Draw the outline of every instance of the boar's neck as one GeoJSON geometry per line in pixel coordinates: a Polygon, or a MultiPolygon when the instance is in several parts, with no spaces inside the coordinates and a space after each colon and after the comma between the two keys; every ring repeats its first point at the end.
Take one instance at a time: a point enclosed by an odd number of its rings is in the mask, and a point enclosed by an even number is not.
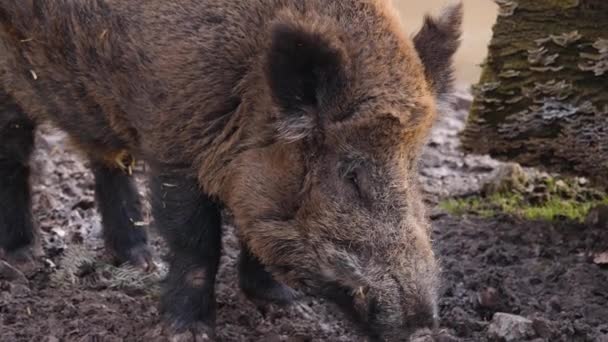
{"type": "Polygon", "coordinates": [[[203,189],[211,195],[220,196],[220,189],[224,188],[235,162],[243,152],[270,144],[269,106],[266,101],[269,97],[265,88],[260,66],[264,53],[260,40],[265,39],[261,33],[252,30],[248,39],[222,38],[210,38],[230,42],[225,39],[236,39],[230,46],[190,47],[181,50],[188,58],[159,54],[155,61],[157,71],[166,91],[165,100],[154,111],[154,123],[143,127],[148,130],[141,133],[143,154],[160,163],[183,165],[199,178],[203,189]]]}
{"type": "Polygon", "coordinates": [[[206,1],[188,1],[187,14],[169,4],[157,3],[158,11],[166,11],[172,15],[143,17],[140,23],[142,28],[159,28],[139,30],[142,38],[138,40],[150,61],[150,73],[161,90],[147,97],[156,102],[145,117],[132,117],[139,122],[140,144],[142,151],[148,158],[161,163],[182,165],[198,176],[205,191],[213,195],[220,196],[220,189],[225,188],[235,163],[243,152],[271,143],[270,106],[268,92],[262,69],[262,63],[270,38],[270,25],[276,13],[284,8],[301,6],[300,1],[271,0],[267,1],[210,0],[206,1]]]}

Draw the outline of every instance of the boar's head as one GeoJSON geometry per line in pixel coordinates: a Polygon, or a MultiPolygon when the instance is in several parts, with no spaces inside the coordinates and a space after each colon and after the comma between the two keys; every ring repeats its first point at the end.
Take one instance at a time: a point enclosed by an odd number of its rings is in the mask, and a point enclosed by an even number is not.
{"type": "Polygon", "coordinates": [[[400,33],[398,24],[382,7],[364,23],[353,22],[351,29],[343,24],[350,19],[337,20],[285,12],[273,23],[266,53],[259,64],[260,72],[246,85],[257,89],[246,89],[251,105],[250,143],[257,146],[242,153],[237,160],[227,197],[239,230],[240,237],[277,278],[295,287],[324,297],[336,303],[373,338],[392,341],[406,340],[417,328],[434,326],[437,322],[437,295],[439,269],[431,244],[430,229],[417,184],[417,161],[421,147],[436,115],[436,102],[448,93],[451,80],[451,59],[458,45],[462,7],[458,5],[448,8],[440,18],[426,18],[423,28],[412,41],[400,33]]]}

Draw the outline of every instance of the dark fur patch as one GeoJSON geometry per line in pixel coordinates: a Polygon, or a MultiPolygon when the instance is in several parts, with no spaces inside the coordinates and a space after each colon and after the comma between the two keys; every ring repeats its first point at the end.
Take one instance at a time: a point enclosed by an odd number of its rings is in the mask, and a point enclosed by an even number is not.
{"type": "Polygon", "coordinates": [[[283,23],[278,23],[272,29],[272,43],[270,48],[266,67],[268,80],[275,99],[280,106],[288,113],[297,113],[308,107],[320,106],[325,101],[336,95],[346,82],[343,52],[336,48],[323,34],[316,32],[311,32],[297,26],[283,23]]]}
{"type": "Polygon", "coordinates": [[[8,99],[4,93],[0,92],[0,249],[11,252],[30,245],[34,239],[34,230],[32,222],[31,201],[29,178],[30,171],[29,160],[34,144],[34,125],[13,102],[8,99]]]}
{"type": "Polygon", "coordinates": [[[120,262],[135,261],[130,259],[136,257],[130,253],[147,244],[147,236],[145,228],[140,225],[143,219],[140,209],[141,205],[139,196],[133,179],[117,168],[107,166],[101,162],[93,162],[92,168],[95,178],[95,193],[97,208],[101,215],[103,226],[103,234],[106,245],[120,262]]]}
{"type": "Polygon", "coordinates": [[[34,240],[34,230],[32,222],[31,205],[29,178],[29,168],[21,165],[16,165],[10,166],[4,165],[0,165],[0,205],[2,209],[0,212],[0,247],[9,253],[18,249],[29,246],[34,240]]]}

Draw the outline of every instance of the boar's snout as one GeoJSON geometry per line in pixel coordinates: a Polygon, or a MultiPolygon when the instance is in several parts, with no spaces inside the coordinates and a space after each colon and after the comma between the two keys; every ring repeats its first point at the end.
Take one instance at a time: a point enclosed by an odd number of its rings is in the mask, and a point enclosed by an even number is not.
{"type": "Polygon", "coordinates": [[[390,267],[373,268],[374,277],[365,278],[370,281],[367,286],[359,286],[352,283],[348,285],[333,283],[326,287],[324,296],[337,304],[359,327],[372,341],[383,342],[409,341],[414,334],[423,331],[431,332],[437,330],[438,326],[437,292],[439,272],[434,258],[430,258],[418,266],[407,265],[404,270],[396,271],[390,267]]]}
{"type": "MultiPolygon", "coordinates": [[[[367,321],[364,326],[373,341],[381,341],[385,342],[400,341],[408,341],[413,334],[421,330],[436,330],[438,325],[438,319],[435,290],[423,289],[422,291],[410,292],[412,288],[403,286],[394,278],[397,284],[395,288],[387,290],[380,289],[376,295],[372,295],[372,291],[368,294],[366,315],[367,313],[367,321]]],[[[360,300],[355,297],[355,301],[360,300]]]]}

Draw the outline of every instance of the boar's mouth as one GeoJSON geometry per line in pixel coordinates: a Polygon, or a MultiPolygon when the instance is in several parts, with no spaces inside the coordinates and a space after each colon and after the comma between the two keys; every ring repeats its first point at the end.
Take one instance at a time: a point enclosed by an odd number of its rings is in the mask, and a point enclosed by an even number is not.
{"type": "Polygon", "coordinates": [[[381,341],[379,333],[373,329],[372,324],[370,324],[373,320],[377,310],[377,301],[372,298],[370,299],[369,308],[366,313],[356,310],[354,303],[355,303],[355,295],[353,290],[336,282],[327,282],[320,292],[320,295],[334,303],[356,326],[361,333],[366,335],[373,341],[381,341]]]}
{"type": "MultiPolygon", "coordinates": [[[[387,326],[380,321],[381,311],[385,310],[370,289],[362,287],[357,289],[346,286],[335,281],[330,281],[325,283],[318,293],[320,295],[333,303],[353,322],[360,333],[366,335],[370,341],[374,342],[393,341],[409,341],[414,334],[419,332],[423,329],[431,333],[437,330],[438,317],[435,312],[418,312],[413,316],[404,314],[397,326],[387,326]]],[[[406,295],[402,285],[396,276],[389,274],[388,276],[397,286],[397,290],[401,308],[406,308],[407,304],[406,295]]]]}
{"type": "MultiPolygon", "coordinates": [[[[357,297],[362,295],[361,290],[354,290],[335,282],[328,282],[321,291],[321,296],[331,301],[354,323],[356,328],[359,332],[367,337],[369,342],[383,342],[387,341],[381,323],[377,321],[379,313],[381,309],[379,301],[372,296],[367,297],[364,310],[356,303],[362,299],[357,297]]],[[[414,323],[408,322],[403,322],[399,329],[399,341],[408,341],[415,330],[414,323]]],[[[395,339],[390,339],[390,341],[395,341],[395,339]]]]}

